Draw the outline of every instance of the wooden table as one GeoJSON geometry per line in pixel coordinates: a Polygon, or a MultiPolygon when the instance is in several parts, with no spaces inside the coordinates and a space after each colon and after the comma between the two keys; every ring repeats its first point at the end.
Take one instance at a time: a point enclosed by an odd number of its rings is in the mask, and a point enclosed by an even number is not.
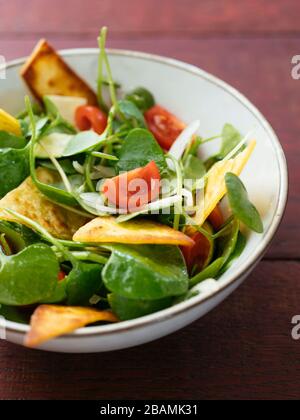
{"type": "Polygon", "coordinates": [[[224,303],[211,313],[180,332],[150,344],[132,349],[108,354],[80,355],[47,354],[20,348],[5,342],[0,342],[0,398],[37,399],[167,398],[216,399],[292,399],[300,397],[300,343],[291,339],[291,318],[300,312],[300,228],[298,220],[300,213],[300,82],[291,78],[291,58],[300,52],[300,5],[298,0],[239,0],[162,0],[158,2],[151,0],[90,0],[84,8],[82,0],[28,0],[25,7],[24,0],[0,1],[0,54],[10,59],[28,54],[39,37],[46,37],[59,48],[85,46],[94,46],[98,30],[104,23],[110,27],[109,46],[150,52],[170,56],[195,64],[234,85],[252,100],[270,121],[280,138],[288,159],[290,172],[290,198],[285,218],[271,248],[263,261],[242,287],[224,303]]]}

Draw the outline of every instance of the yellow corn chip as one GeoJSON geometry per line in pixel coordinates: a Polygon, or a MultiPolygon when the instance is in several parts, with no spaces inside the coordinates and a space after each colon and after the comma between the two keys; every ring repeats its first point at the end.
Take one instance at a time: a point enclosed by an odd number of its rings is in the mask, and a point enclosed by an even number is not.
{"type": "Polygon", "coordinates": [[[247,163],[256,146],[256,142],[254,139],[247,147],[247,148],[236,156],[236,157],[229,160],[216,163],[209,172],[207,182],[205,189],[203,206],[196,214],[193,219],[196,225],[202,226],[203,224],[215,208],[225,195],[227,190],[226,191],[225,177],[226,173],[230,172],[236,175],[240,175],[243,169],[247,163]]]}
{"type": "Polygon", "coordinates": [[[46,40],[41,40],[37,45],[33,52],[21,70],[21,75],[36,98],[40,101],[42,100],[43,96],[48,95],[72,96],[86,98],[89,104],[94,105],[98,104],[96,95],[93,91],[66,63],[46,40]]]}
{"type": "Polygon", "coordinates": [[[74,241],[91,243],[114,243],[137,244],[160,244],[183,245],[189,246],[194,244],[193,240],[183,233],[161,224],[155,222],[144,220],[134,220],[122,223],[117,223],[115,217],[98,217],[79,229],[76,233],[73,238],[74,241]]]}
{"type": "MultiPolygon", "coordinates": [[[[14,216],[8,214],[3,210],[6,208],[13,210],[37,222],[45,228],[54,236],[61,239],[71,239],[75,232],[88,221],[85,217],[78,215],[51,202],[43,195],[39,191],[29,177],[17,188],[7,194],[0,202],[0,219],[15,221],[14,216]]],[[[37,169],[37,175],[40,181],[47,184],[50,184],[56,181],[56,173],[52,171],[42,168],[37,169]]]]}
{"type": "Polygon", "coordinates": [[[19,121],[2,109],[0,109],[0,131],[4,131],[8,132],[17,136],[21,136],[21,127],[19,121]]]}
{"type": "Polygon", "coordinates": [[[99,311],[91,308],[79,307],[72,307],[52,305],[40,305],[35,311],[31,318],[30,330],[26,336],[24,344],[28,347],[35,347],[40,345],[45,342],[55,338],[72,332],[89,324],[102,321],[105,322],[119,322],[118,318],[110,311],[99,311]]]}

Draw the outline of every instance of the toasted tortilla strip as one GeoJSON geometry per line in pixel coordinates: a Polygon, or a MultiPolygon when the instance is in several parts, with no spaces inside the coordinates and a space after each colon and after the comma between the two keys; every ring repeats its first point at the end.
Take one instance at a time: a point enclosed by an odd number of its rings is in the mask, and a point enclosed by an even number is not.
{"type": "Polygon", "coordinates": [[[234,158],[227,161],[222,161],[215,164],[208,173],[208,177],[204,195],[204,204],[200,210],[193,219],[196,225],[202,226],[208,217],[226,194],[227,190],[226,191],[225,177],[226,173],[231,172],[239,176],[247,163],[256,146],[256,142],[254,139],[244,151],[240,153],[234,158]]]}
{"type": "Polygon", "coordinates": [[[8,132],[17,136],[21,136],[22,132],[21,131],[21,127],[19,121],[2,109],[0,109],[0,131],[4,131],[8,132]]]}
{"type": "Polygon", "coordinates": [[[89,308],[81,307],[72,307],[52,305],[40,305],[35,311],[31,318],[30,329],[29,333],[26,335],[24,344],[28,347],[35,347],[40,345],[45,342],[55,338],[72,332],[89,324],[102,321],[105,322],[119,322],[118,318],[110,311],[100,311],[89,308]]]}
{"type": "MultiPolygon", "coordinates": [[[[6,195],[0,202],[0,219],[2,219],[14,221],[14,217],[6,213],[3,209],[8,208],[17,212],[37,222],[45,228],[54,236],[61,239],[71,239],[73,235],[79,228],[87,223],[88,219],[67,210],[47,200],[39,191],[33,183],[31,178],[27,178],[20,186],[6,195]]],[[[42,168],[38,168],[37,174],[41,182],[48,184],[53,183],[56,179],[56,173],[52,171],[42,168]]]]}
{"type": "Polygon", "coordinates": [[[122,223],[117,223],[115,217],[98,217],[79,229],[74,236],[73,240],[78,242],[97,243],[114,243],[137,244],[160,244],[183,245],[189,246],[194,244],[194,241],[186,235],[167,226],[155,222],[144,220],[135,220],[122,223]]]}
{"type": "Polygon", "coordinates": [[[21,70],[21,75],[36,98],[41,101],[44,95],[53,95],[72,96],[86,98],[89,104],[93,105],[97,105],[97,97],[91,88],[71,69],[46,40],[42,39],[37,45],[33,52],[21,70]]]}

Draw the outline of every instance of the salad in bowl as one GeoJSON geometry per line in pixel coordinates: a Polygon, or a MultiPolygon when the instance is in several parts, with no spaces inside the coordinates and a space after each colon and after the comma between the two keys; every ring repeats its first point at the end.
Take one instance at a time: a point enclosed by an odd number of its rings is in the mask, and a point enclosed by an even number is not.
{"type": "Polygon", "coordinates": [[[201,284],[207,280],[220,278],[242,254],[247,242],[244,227],[260,234],[264,231],[262,220],[255,206],[249,199],[245,185],[239,177],[256,147],[251,132],[241,133],[229,122],[225,122],[221,133],[212,132],[209,137],[201,136],[201,120],[195,120],[188,124],[178,115],[174,115],[159,104],[148,88],[137,86],[133,91],[125,91],[113,76],[105,46],[108,29],[102,28],[99,38],[97,92],[88,85],[93,82],[79,77],[45,39],[39,43],[22,68],[21,75],[34,99],[24,98],[24,112],[13,116],[2,107],[0,111],[0,314],[9,320],[31,325],[24,344],[32,348],[85,326],[101,323],[116,323],[142,317],[179,304],[197,295],[201,284]],[[202,157],[203,144],[216,142],[219,151],[208,158],[202,157]],[[229,205],[224,209],[221,203],[226,196],[229,205]]]}

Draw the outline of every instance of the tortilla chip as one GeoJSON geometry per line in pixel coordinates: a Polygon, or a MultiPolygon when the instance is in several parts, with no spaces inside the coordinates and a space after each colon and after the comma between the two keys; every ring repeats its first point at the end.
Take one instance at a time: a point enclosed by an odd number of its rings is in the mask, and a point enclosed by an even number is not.
{"type": "Polygon", "coordinates": [[[79,229],[76,233],[73,238],[74,241],[91,243],[113,243],[136,244],[160,244],[183,245],[189,246],[194,244],[194,241],[186,235],[167,226],[154,222],[146,220],[134,220],[122,223],[118,223],[114,217],[98,217],[79,229]]]}
{"type": "Polygon", "coordinates": [[[225,195],[227,191],[225,181],[225,177],[226,173],[231,172],[238,176],[240,174],[247,163],[256,146],[256,142],[254,139],[244,151],[240,153],[234,158],[227,161],[222,161],[215,164],[208,173],[208,177],[204,195],[204,204],[197,214],[195,215],[193,219],[196,225],[202,226],[203,224],[225,195]]]}
{"type": "Polygon", "coordinates": [[[0,109],[0,131],[4,131],[8,132],[17,136],[21,136],[22,135],[21,128],[19,121],[2,109],[0,109]]]}
{"type": "Polygon", "coordinates": [[[40,345],[45,342],[60,336],[71,333],[76,330],[90,324],[101,321],[106,322],[119,322],[118,318],[110,311],[99,311],[91,308],[79,307],[72,307],[52,305],[40,305],[35,311],[31,318],[30,330],[26,336],[24,344],[28,347],[35,347],[40,345]]]}
{"type": "MultiPolygon", "coordinates": [[[[8,214],[3,210],[6,208],[13,210],[37,222],[45,228],[54,236],[61,239],[71,239],[73,235],[79,228],[87,223],[88,219],[65,209],[47,200],[47,198],[41,194],[29,177],[17,188],[7,194],[0,202],[0,219],[15,221],[14,216],[8,214]]],[[[38,168],[37,175],[41,182],[48,184],[53,183],[56,179],[56,173],[47,169],[42,168],[38,168]]]]}
{"type": "Polygon", "coordinates": [[[44,95],[53,95],[72,96],[86,98],[90,105],[97,105],[97,96],[89,86],[71,69],[46,40],[42,39],[37,45],[33,52],[21,70],[21,75],[36,98],[41,101],[44,95]]]}

